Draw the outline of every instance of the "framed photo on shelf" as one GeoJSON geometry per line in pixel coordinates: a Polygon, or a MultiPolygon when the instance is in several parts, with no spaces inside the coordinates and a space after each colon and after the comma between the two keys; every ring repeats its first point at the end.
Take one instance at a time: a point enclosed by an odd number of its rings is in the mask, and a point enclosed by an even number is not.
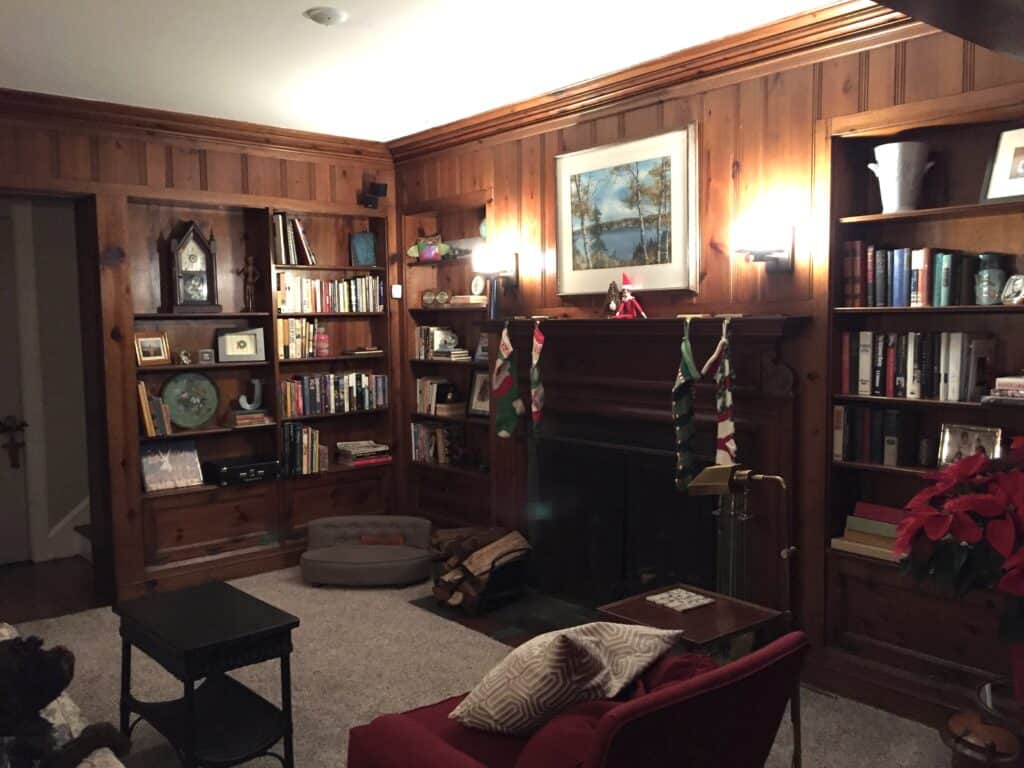
{"type": "Polygon", "coordinates": [[[216,354],[214,349],[208,348],[202,348],[198,350],[198,362],[201,364],[214,364],[216,361],[216,354]]]}
{"type": "Polygon", "coordinates": [[[700,244],[699,209],[699,133],[696,123],[684,129],[653,137],[561,155],[556,158],[557,283],[559,295],[604,294],[611,280],[618,280],[626,268],[635,287],[647,290],[681,289],[696,292],[698,288],[700,244]]]}
{"type": "Polygon", "coordinates": [[[995,155],[990,163],[982,195],[982,202],[1011,198],[1024,200],[1024,128],[1019,128],[1001,132],[997,145],[995,155]]]}
{"type": "Polygon", "coordinates": [[[487,364],[489,361],[489,337],[486,332],[482,332],[479,337],[474,356],[474,362],[478,364],[487,364]]]}
{"type": "Polygon", "coordinates": [[[141,458],[143,482],[145,491],[151,492],[202,485],[203,479],[196,444],[190,441],[176,443],[155,443],[141,448],[141,458]]]}
{"type": "Polygon", "coordinates": [[[999,458],[1001,454],[1002,429],[972,425],[943,424],[941,428],[938,463],[940,467],[947,466],[974,454],[981,453],[991,458],[999,458]]]}
{"type": "Polygon", "coordinates": [[[161,331],[136,331],[134,335],[134,342],[138,366],[142,367],[162,365],[169,365],[171,361],[170,347],[166,333],[161,331]]]}
{"type": "Polygon", "coordinates": [[[473,375],[467,409],[468,415],[483,416],[489,415],[490,407],[490,378],[487,372],[481,371],[476,371],[473,375]]]}
{"type": "Polygon", "coordinates": [[[217,344],[217,362],[222,363],[245,362],[261,362],[266,360],[264,333],[262,328],[239,329],[221,329],[216,332],[217,344]]]}

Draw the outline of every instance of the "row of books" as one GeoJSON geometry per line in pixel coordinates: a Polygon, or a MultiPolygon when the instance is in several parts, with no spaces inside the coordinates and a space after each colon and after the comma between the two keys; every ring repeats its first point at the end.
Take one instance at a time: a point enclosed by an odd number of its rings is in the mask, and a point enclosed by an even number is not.
{"type": "Polygon", "coordinates": [[[868,244],[861,240],[844,242],[842,295],[843,307],[934,307],[971,305],[975,303],[974,281],[977,259],[957,252],[929,248],[887,247],[868,244]]]}
{"type": "Polygon", "coordinates": [[[432,422],[411,423],[412,461],[450,465],[463,464],[465,439],[463,428],[461,424],[444,424],[432,422]]]}
{"type": "Polygon", "coordinates": [[[982,398],[982,403],[996,403],[1008,405],[1019,405],[1024,406],[1024,375],[1017,375],[1013,376],[1002,376],[995,379],[994,386],[987,395],[982,398]]]}
{"type": "Polygon", "coordinates": [[[305,265],[314,266],[317,262],[315,254],[309,243],[305,230],[300,219],[283,212],[276,212],[272,218],[272,254],[275,265],[305,265]]]}
{"type": "MultiPolygon", "coordinates": [[[[430,376],[417,378],[416,383],[416,413],[439,416],[447,416],[454,415],[444,407],[452,403],[456,398],[454,385],[448,380],[443,377],[435,377],[430,376]]],[[[460,412],[465,412],[465,402],[457,404],[460,412]]]]}
{"type": "Polygon", "coordinates": [[[140,381],[137,383],[138,393],[140,418],[143,430],[147,437],[158,437],[172,434],[172,430],[168,408],[161,398],[150,394],[144,382],[140,381]]]}
{"type": "Polygon", "coordinates": [[[842,333],[840,340],[840,392],[844,394],[952,401],[980,401],[991,386],[995,356],[995,340],[989,336],[958,331],[946,332],[890,332],[852,331],[842,333]]]}
{"type": "Polygon", "coordinates": [[[359,372],[351,372],[346,374],[318,374],[297,376],[280,383],[281,408],[284,418],[342,413],[380,409],[388,407],[389,393],[389,376],[359,372]]]}
{"type": "Polygon", "coordinates": [[[420,325],[416,329],[414,356],[419,359],[451,359],[451,355],[456,352],[465,354],[464,358],[460,357],[455,359],[469,359],[470,355],[468,351],[459,347],[459,339],[457,333],[450,328],[440,326],[420,325]]]}
{"type": "Polygon", "coordinates": [[[860,501],[855,504],[853,513],[847,516],[844,534],[831,540],[832,549],[848,552],[889,562],[897,562],[899,558],[892,552],[898,533],[898,526],[904,515],[902,510],[882,505],[860,501]]]}
{"type": "Polygon", "coordinates": [[[317,474],[329,468],[328,448],[320,443],[320,431],[316,428],[293,422],[283,424],[283,448],[284,456],[281,469],[289,476],[301,476],[317,474]]]}
{"type": "Polygon", "coordinates": [[[833,410],[833,459],[837,461],[849,461],[891,466],[912,466],[917,464],[913,449],[916,444],[916,425],[909,414],[897,409],[876,409],[858,406],[834,405],[833,410]]]}
{"type": "Polygon", "coordinates": [[[341,280],[303,277],[292,272],[281,272],[276,275],[276,294],[278,311],[282,313],[322,313],[383,312],[385,300],[384,289],[385,280],[380,276],[374,274],[357,276],[341,280]]]}
{"type": "Polygon", "coordinates": [[[340,441],[336,443],[336,457],[339,464],[348,467],[362,467],[388,464],[392,462],[391,450],[390,446],[371,440],[362,440],[358,441],[340,441]]]}

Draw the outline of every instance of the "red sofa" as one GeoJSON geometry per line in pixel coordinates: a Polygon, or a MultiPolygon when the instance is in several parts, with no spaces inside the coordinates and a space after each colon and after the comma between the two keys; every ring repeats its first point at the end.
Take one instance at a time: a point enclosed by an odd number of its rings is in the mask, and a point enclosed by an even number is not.
{"type": "Polygon", "coordinates": [[[767,759],[787,703],[798,684],[802,664],[809,646],[804,633],[794,632],[733,663],[718,667],[706,657],[690,654],[664,657],[643,675],[626,695],[615,701],[596,701],[572,706],[527,739],[488,733],[464,727],[447,717],[463,697],[455,697],[405,713],[384,715],[349,732],[348,768],[637,768],[711,768],[761,768],[767,759]]]}

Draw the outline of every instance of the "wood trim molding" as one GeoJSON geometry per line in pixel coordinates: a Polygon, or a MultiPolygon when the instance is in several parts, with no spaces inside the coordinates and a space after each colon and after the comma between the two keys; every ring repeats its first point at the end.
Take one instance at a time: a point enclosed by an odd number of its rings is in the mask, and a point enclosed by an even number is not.
{"type": "Polygon", "coordinates": [[[46,121],[51,124],[75,123],[117,130],[124,130],[199,140],[208,140],[244,146],[249,150],[260,147],[269,150],[280,150],[391,165],[391,155],[386,145],[380,142],[360,140],[217,118],[59,96],[0,88],[0,112],[5,120],[46,121]]]}
{"type": "Polygon", "coordinates": [[[550,120],[593,111],[621,101],[651,93],[686,81],[703,78],[832,45],[916,25],[909,17],[866,0],[844,0],[830,6],[668,55],[622,71],[603,76],[523,101],[394,140],[387,144],[396,162],[403,162],[423,155],[550,120]]]}

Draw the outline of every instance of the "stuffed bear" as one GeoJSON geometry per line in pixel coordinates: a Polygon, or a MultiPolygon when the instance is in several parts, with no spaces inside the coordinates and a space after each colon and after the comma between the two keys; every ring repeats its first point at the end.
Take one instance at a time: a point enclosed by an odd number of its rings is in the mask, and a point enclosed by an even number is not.
{"type": "Polygon", "coordinates": [[[72,680],[74,673],[74,655],[66,648],[60,647],[44,650],[42,641],[38,636],[0,641],[0,766],[4,765],[4,755],[12,768],[75,768],[96,749],[108,747],[120,757],[128,753],[131,742],[109,723],[90,725],[78,736],[59,747],[53,726],[41,716],[41,711],[61,695],[72,680]]]}

